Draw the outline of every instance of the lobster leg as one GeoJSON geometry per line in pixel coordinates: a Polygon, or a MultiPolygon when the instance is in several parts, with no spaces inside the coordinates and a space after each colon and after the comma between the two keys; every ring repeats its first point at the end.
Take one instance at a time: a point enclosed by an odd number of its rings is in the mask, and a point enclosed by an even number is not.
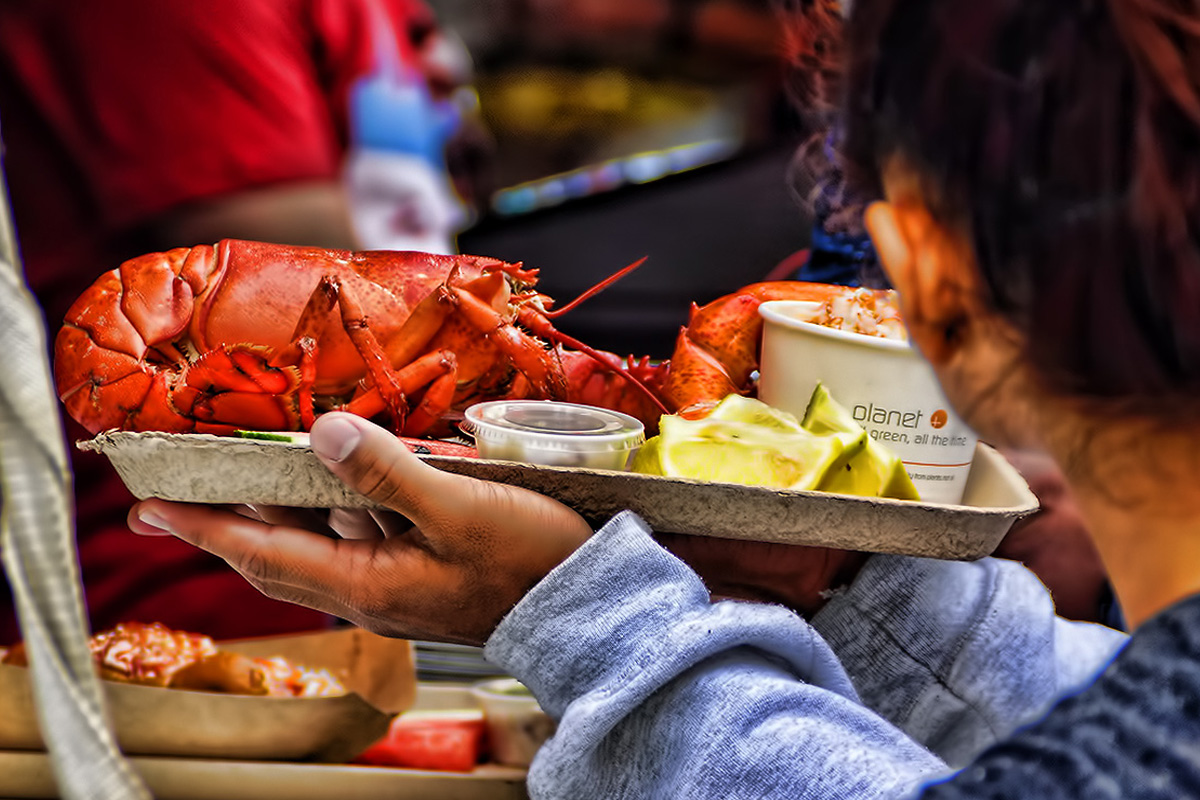
{"type": "Polygon", "coordinates": [[[431,292],[417,304],[389,345],[386,355],[390,364],[406,364],[418,359],[441,328],[454,309],[453,303],[444,292],[436,290],[431,292]]]}
{"type": "Polygon", "coordinates": [[[315,411],[313,387],[317,376],[316,366],[317,342],[328,324],[330,314],[337,303],[339,294],[337,284],[326,276],[318,284],[309,297],[293,332],[289,345],[278,353],[273,360],[272,365],[297,365],[299,369],[298,401],[301,429],[310,430],[315,419],[315,411]]]}
{"type": "MultiPolygon", "coordinates": [[[[427,432],[441,417],[451,405],[457,382],[457,366],[454,354],[446,350],[439,350],[419,358],[396,373],[403,390],[410,394],[428,386],[418,405],[409,411],[401,432],[404,436],[419,436],[427,432]]],[[[373,387],[347,403],[342,409],[368,418],[378,415],[386,406],[377,387],[373,387]]]]}
{"type": "MultiPolygon", "coordinates": [[[[641,395],[641,401],[636,404],[643,409],[650,409],[634,416],[651,415],[647,418],[652,422],[657,415],[670,413],[659,397],[651,389],[644,380],[622,366],[619,358],[596,350],[574,338],[566,335],[554,328],[546,317],[531,308],[526,307],[519,310],[518,315],[520,322],[534,332],[560,344],[566,344],[591,359],[597,365],[606,367],[612,375],[627,384],[641,395]]],[[[647,374],[648,357],[639,372],[647,374]]]]}
{"type": "Polygon", "coordinates": [[[481,332],[512,360],[513,364],[526,378],[539,395],[550,399],[561,400],[566,399],[567,383],[561,363],[554,352],[546,348],[542,343],[520,330],[489,305],[470,292],[456,287],[445,287],[446,291],[468,323],[481,332]]]}
{"type": "MultiPolygon", "coordinates": [[[[298,323],[290,346],[283,351],[277,360],[298,361],[300,370],[300,409],[302,426],[307,430],[311,428],[316,412],[312,397],[312,388],[316,378],[317,343],[329,321],[334,305],[340,313],[342,327],[350,338],[367,368],[371,389],[358,395],[344,408],[366,418],[385,411],[391,416],[394,433],[415,436],[422,434],[449,408],[455,387],[456,365],[454,355],[446,350],[425,355],[397,370],[372,331],[365,313],[353,291],[335,276],[325,276],[315,289],[298,323]],[[423,388],[427,390],[415,408],[410,408],[408,395],[423,388]]],[[[424,327],[437,329],[427,323],[424,327]]]]}
{"type": "Polygon", "coordinates": [[[575,350],[564,350],[560,345],[558,349],[568,378],[568,401],[621,411],[643,421],[648,435],[656,433],[660,417],[665,413],[662,404],[654,394],[653,389],[660,377],[661,367],[652,363],[648,356],[636,361],[631,357],[623,359],[611,353],[596,351],[590,354],[575,350]]]}
{"type": "Polygon", "coordinates": [[[312,398],[312,387],[316,377],[317,344],[330,319],[330,313],[335,305],[339,309],[342,326],[365,365],[371,381],[383,402],[383,407],[392,419],[394,432],[402,431],[408,412],[408,403],[404,389],[382,347],[370,328],[366,314],[352,291],[337,276],[325,275],[314,290],[298,322],[292,338],[292,344],[281,353],[280,359],[299,361],[301,375],[302,414],[305,429],[309,429],[316,416],[312,398]]]}

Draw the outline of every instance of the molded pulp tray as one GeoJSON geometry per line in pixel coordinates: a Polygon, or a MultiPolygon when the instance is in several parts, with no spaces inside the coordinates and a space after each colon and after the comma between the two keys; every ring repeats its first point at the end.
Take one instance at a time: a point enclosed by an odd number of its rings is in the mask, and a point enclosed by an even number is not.
{"type": "MultiPolygon", "coordinates": [[[[372,800],[527,800],[524,769],[482,763],[469,773],[427,771],[405,768],[251,760],[245,757],[217,758],[133,756],[128,760],[158,800],[372,800]]],[[[44,752],[0,750],[0,797],[45,800],[59,797],[49,758],[44,752]]],[[[478,707],[466,684],[416,684],[412,710],[455,710],[478,707]]],[[[306,637],[306,653],[322,644],[317,637],[306,637]]],[[[389,665],[371,658],[374,665],[382,667],[389,665]]]]}
{"type": "MultiPolygon", "coordinates": [[[[411,708],[417,690],[412,645],[408,641],[386,638],[354,627],[339,630],[219,643],[221,648],[253,657],[283,656],[302,666],[328,669],[340,678],[351,693],[332,697],[265,697],[176,689],[101,680],[117,741],[126,754],[257,760],[339,762],[353,758],[386,732],[393,715],[411,708]]],[[[39,750],[43,748],[28,671],[24,666],[0,665],[0,757],[5,750],[39,750]]]]}
{"type": "MultiPolygon", "coordinates": [[[[1017,471],[994,450],[982,443],[977,449],[962,505],[856,497],[820,492],[782,490],[571,467],[546,467],[514,462],[442,456],[421,456],[427,463],[447,471],[524,487],[554,497],[598,525],[625,508],[637,512],[657,531],[962,560],[978,559],[991,553],[1015,521],[1035,511],[1039,503],[1017,471]]],[[[217,504],[240,503],[305,507],[373,507],[372,501],[350,490],[323,467],[307,444],[189,434],[113,432],[77,444],[82,449],[105,453],[135,497],[217,504]]]]}
{"type": "MultiPolygon", "coordinates": [[[[312,764],[159,757],[130,757],[129,762],[158,800],[351,800],[526,800],[525,770],[485,764],[468,773],[441,772],[395,768],[329,764],[312,764]]],[[[4,797],[46,800],[59,797],[49,758],[45,753],[0,751],[0,788],[4,797]]]]}

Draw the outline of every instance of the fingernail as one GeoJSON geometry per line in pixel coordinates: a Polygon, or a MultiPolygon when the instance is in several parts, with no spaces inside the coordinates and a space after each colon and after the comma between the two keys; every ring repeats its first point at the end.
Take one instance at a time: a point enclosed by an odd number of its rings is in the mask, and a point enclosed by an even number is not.
{"type": "MultiPolygon", "coordinates": [[[[171,534],[171,529],[169,523],[160,516],[149,510],[139,510],[138,515],[138,519],[143,523],[156,529],[162,534],[171,534]]],[[[155,535],[151,533],[145,535],[155,535]]]]}
{"type": "Polygon", "coordinates": [[[325,461],[340,462],[350,455],[357,446],[361,438],[361,432],[353,423],[346,419],[334,417],[324,420],[323,424],[314,427],[310,441],[314,452],[325,461]]]}

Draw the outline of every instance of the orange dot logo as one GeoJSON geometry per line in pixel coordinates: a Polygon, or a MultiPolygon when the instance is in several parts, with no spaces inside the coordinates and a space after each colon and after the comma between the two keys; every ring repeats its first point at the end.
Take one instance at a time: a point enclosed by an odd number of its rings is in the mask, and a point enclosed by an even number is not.
{"type": "Polygon", "coordinates": [[[946,425],[948,421],[948,415],[946,411],[942,409],[938,409],[930,416],[930,423],[934,429],[940,429],[946,425]]]}

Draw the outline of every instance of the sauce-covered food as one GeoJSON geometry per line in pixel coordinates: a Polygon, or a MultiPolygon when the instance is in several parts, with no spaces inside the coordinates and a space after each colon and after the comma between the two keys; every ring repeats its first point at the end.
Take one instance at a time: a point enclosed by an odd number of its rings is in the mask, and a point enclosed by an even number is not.
{"type": "MultiPolygon", "coordinates": [[[[94,664],[101,678],[119,682],[162,687],[277,697],[320,697],[346,694],[347,690],[338,678],[328,671],[295,665],[283,657],[253,658],[219,648],[209,636],[173,630],[159,623],[127,622],[91,636],[89,644],[94,664]]],[[[0,663],[25,667],[27,660],[24,645],[18,645],[6,651],[0,663]]]]}

